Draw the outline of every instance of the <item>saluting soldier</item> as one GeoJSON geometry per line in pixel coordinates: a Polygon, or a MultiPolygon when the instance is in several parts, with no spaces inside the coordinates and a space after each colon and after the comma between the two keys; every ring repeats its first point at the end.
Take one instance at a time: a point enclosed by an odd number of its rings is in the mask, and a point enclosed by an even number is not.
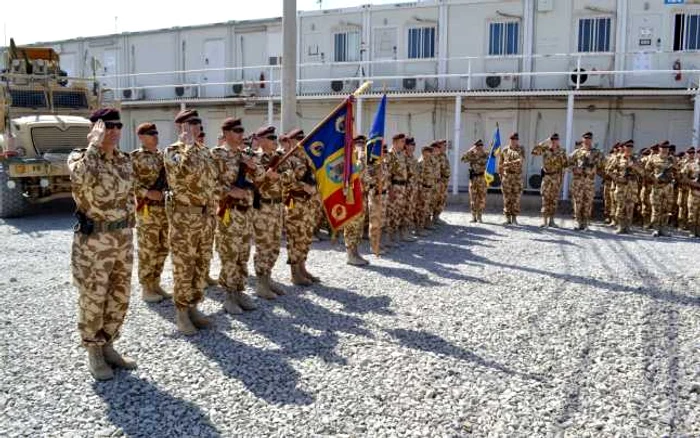
{"type": "Polygon", "coordinates": [[[252,151],[244,144],[244,128],[239,118],[226,118],[221,127],[224,143],[211,150],[216,168],[219,205],[217,211],[217,233],[216,248],[222,264],[218,282],[226,293],[223,309],[230,314],[240,314],[244,311],[254,310],[256,306],[244,292],[248,275],[247,265],[250,257],[253,223],[254,182],[263,176],[265,170],[254,160],[252,151]]]}
{"type": "MultiPolygon", "coordinates": [[[[317,204],[315,199],[318,195],[314,173],[311,162],[302,148],[296,148],[285,164],[287,169],[292,169],[292,177],[283,187],[283,198],[285,202],[285,224],[287,244],[288,263],[290,266],[292,283],[296,285],[307,286],[320,281],[319,277],[313,275],[306,269],[306,263],[313,239],[313,234],[316,223],[317,204]]],[[[294,129],[279,138],[281,145],[286,153],[296,146],[305,137],[303,129],[294,129]]]]}
{"type": "Polygon", "coordinates": [[[166,202],[166,210],[169,216],[170,228],[169,234],[174,282],[174,294],[173,298],[176,308],[176,322],[178,330],[185,335],[193,335],[200,329],[211,326],[210,320],[201,313],[197,307],[203,299],[213,247],[217,188],[217,176],[215,164],[210,152],[203,143],[196,141],[201,131],[201,120],[196,110],[183,110],[175,117],[175,123],[180,125],[179,140],[168,147],[163,155],[170,195],[166,202]]]}
{"type": "Polygon", "coordinates": [[[134,181],[132,164],[129,156],[118,149],[122,126],[119,111],[110,107],[95,111],[89,119],[94,124],[88,138],[88,148],[72,151],[67,162],[70,172],[72,196],[76,204],[78,221],[73,240],[71,258],[72,277],[79,293],[78,304],[78,328],[82,345],[88,351],[88,369],[96,380],[107,380],[113,378],[112,366],[130,369],[137,367],[135,361],[118,353],[112,345],[118,337],[129,305],[133,259],[134,181]]]}
{"type": "Polygon", "coordinates": [[[159,302],[166,298],[173,297],[161,287],[161,277],[165,260],[169,252],[168,234],[169,226],[165,208],[165,192],[167,185],[162,152],[158,150],[158,143],[159,139],[156,125],[152,123],[143,123],[137,127],[136,133],[142,146],[131,153],[131,158],[136,181],[134,191],[136,199],[136,214],[138,253],[138,274],[141,287],[143,300],[147,302],[159,302]]]}
{"type": "Polygon", "coordinates": [[[659,145],[659,153],[651,157],[647,162],[645,166],[650,175],[652,182],[650,200],[652,212],[651,215],[651,226],[656,230],[652,233],[654,237],[663,236],[666,232],[665,228],[668,224],[669,220],[671,216],[675,199],[673,196],[673,182],[676,178],[676,164],[674,158],[670,153],[671,144],[667,141],[665,141],[659,145]]]}
{"type": "Polygon", "coordinates": [[[557,227],[554,218],[556,214],[557,206],[560,195],[563,178],[563,173],[567,166],[568,160],[565,152],[560,146],[560,139],[558,133],[553,133],[547,141],[540,143],[533,148],[532,155],[538,156],[542,156],[542,164],[541,173],[542,181],[541,186],[542,206],[541,211],[543,219],[541,227],[557,227]]]}
{"type": "MultiPolygon", "coordinates": [[[[359,245],[361,241],[364,223],[365,212],[364,211],[343,226],[344,236],[344,240],[347,256],[347,264],[355,266],[363,266],[370,263],[359,254],[359,245]]],[[[359,183],[366,184],[370,182],[366,174],[366,161],[365,154],[366,136],[360,135],[353,139],[354,148],[353,155],[353,165],[359,169],[360,177],[359,183]]]]}
{"type": "Polygon", "coordinates": [[[479,138],[473,145],[461,158],[461,161],[469,163],[470,167],[469,172],[469,189],[470,207],[472,216],[471,223],[483,222],[482,217],[486,204],[487,187],[485,177],[485,170],[489,155],[489,153],[485,150],[483,141],[479,138]]]}
{"type": "Polygon", "coordinates": [[[635,205],[638,199],[638,185],[644,172],[640,162],[633,154],[634,146],[633,140],[629,140],[622,144],[623,150],[621,154],[617,155],[615,161],[609,165],[610,175],[613,179],[615,190],[614,196],[616,209],[615,218],[617,226],[616,234],[629,233],[633,218],[634,210],[635,205]]]}
{"type": "Polygon", "coordinates": [[[519,143],[519,136],[517,132],[510,134],[509,143],[500,153],[498,157],[497,170],[501,178],[501,186],[504,202],[504,214],[506,218],[504,225],[511,224],[517,224],[517,217],[520,213],[520,202],[523,189],[523,185],[522,174],[525,155],[523,150],[519,143]]]}
{"type": "Polygon", "coordinates": [[[595,178],[596,174],[602,174],[603,170],[603,156],[599,149],[593,148],[592,141],[593,135],[590,131],[583,134],[581,146],[574,151],[568,158],[568,165],[572,167],[573,178],[572,181],[572,196],[573,200],[575,217],[577,224],[574,229],[583,230],[587,229],[592,215],[592,209],[595,190],[595,178]]]}

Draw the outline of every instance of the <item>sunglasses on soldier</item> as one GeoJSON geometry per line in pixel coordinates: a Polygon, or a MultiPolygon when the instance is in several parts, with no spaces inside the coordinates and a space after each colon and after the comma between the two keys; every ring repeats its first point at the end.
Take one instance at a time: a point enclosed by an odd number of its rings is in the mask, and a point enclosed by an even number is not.
{"type": "Polygon", "coordinates": [[[278,137],[275,135],[267,135],[265,138],[269,140],[273,141],[277,140],[278,137]]]}
{"type": "Polygon", "coordinates": [[[123,124],[120,122],[114,122],[106,121],[108,122],[104,122],[105,128],[109,130],[110,129],[116,129],[120,130],[123,128],[123,124]]]}
{"type": "Polygon", "coordinates": [[[158,136],[159,134],[157,130],[150,130],[145,132],[144,131],[143,135],[150,136],[158,136]]]}

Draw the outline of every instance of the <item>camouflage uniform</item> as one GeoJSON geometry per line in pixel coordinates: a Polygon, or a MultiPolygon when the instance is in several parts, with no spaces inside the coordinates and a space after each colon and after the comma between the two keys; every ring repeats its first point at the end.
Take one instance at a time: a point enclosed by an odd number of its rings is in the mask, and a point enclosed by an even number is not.
{"type": "Polygon", "coordinates": [[[436,194],[434,199],[433,218],[434,222],[438,220],[440,215],[445,208],[447,200],[447,196],[448,184],[451,174],[449,162],[446,152],[440,150],[434,157],[439,170],[439,178],[437,183],[436,194]]]}
{"type": "Polygon", "coordinates": [[[650,172],[646,170],[646,164],[653,155],[648,155],[641,158],[640,163],[644,168],[642,176],[643,176],[641,185],[642,185],[640,192],[640,213],[642,217],[643,227],[648,227],[651,221],[651,198],[652,178],[650,172]]]}
{"type": "MultiPolygon", "coordinates": [[[[688,199],[690,188],[683,179],[677,182],[678,190],[677,202],[678,212],[678,228],[682,229],[686,227],[688,214],[687,205],[688,207],[688,199]]],[[[688,155],[686,155],[683,160],[679,162],[677,166],[679,170],[683,169],[686,165],[692,162],[692,161],[688,159],[688,155]]]]}
{"type": "MultiPolygon", "coordinates": [[[[344,237],[344,241],[348,257],[348,263],[354,265],[363,265],[368,263],[359,256],[358,249],[362,237],[365,213],[364,211],[351,221],[347,223],[343,226],[344,237]]],[[[354,183],[360,183],[363,187],[368,187],[371,182],[366,168],[364,156],[356,153],[357,149],[353,150],[354,165],[359,171],[359,181],[354,183]]],[[[366,141],[363,137],[360,144],[364,145],[366,141]]]]}
{"type": "Polygon", "coordinates": [[[177,310],[188,310],[194,308],[202,301],[211,258],[214,238],[217,185],[216,167],[210,152],[204,145],[198,142],[189,146],[179,141],[166,148],[164,155],[164,161],[170,193],[166,203],[166,210],[169,216],[170,226],[169,238],[173,268],[174,286],[174,302],[177,310]]]}
{"type": "Polygon", "coordinates": [[[420,231],[428,227],[431,220],[432,208],[434,204],[434,199],[437,194],[436,190],[438,179],[438,173],[439,169],[434,165],[433,155],[425,155],[420,158],[418,169],[419,173],[420,187],[416,209],[417,213],[416,226],[420,231]]]}
{"type": "Polygon", "coordinates": [[[665,157],[658,154],[652,156],[647,162],[645,168],[649,172],[653,182],[651,190],[651,205],[652,209],[651,224],[656,228],[655,235],[662,235],[672,213],[675,199],[673,197],[673,181],[676,175],[675,161],[673,157],[669,155],[665,157]]]}
{"type": "Polygon", "coordinates": [[[262,178],[263,169],[259,166],[254,169],[247,170],[242,163],[243,151],[233,149],[229,146],[225,145],[212,149],[212,155],[217,173],[217,183],[220,201],[217,218],[217,238],[216,247],[222,265],[218,283],[228,292],[241,292],[245,289],[245,285],[248,274],[247,267],[250,256],[253,224],[253,183],[255,179],[262,178]],[[227,198],[227,193],[238,183],[245,192],[245,199],[240,199],[227,198]],[[246,173],[245,177],[240,176],[242,172],[246,173]]]}
{"type": "Polygon", "coordinates": [[[138,274],[140,283],[145,293],[157,293],[160,287],[161,277],[165,260],[169,252],[168,232],[169,226],[164,201],[156,201],[148,199],[146,194],[154,185],[164,170],[163,155],[159,150],[151,151],[145,148],[141,148],[130,153],[136,180],[134,191],[138,209],[136,213],[138,252],[138,274]]]}
{"type": "Polygon", "coordinates": [[[498,172],[501,177],[501,186],[504,202],[504,213],[509,223],[517,223],[516,217],[520,214],[520,200],[523,189],[522,172],[524,161],[524,151],[522,147],[514,147],[509,145],[501,151],[498,157],[498,172]]]}
{"type": "Polygon", "coordinates": [[[693,237],[700,237],[700,157],[694,160],[686,163],[682,170],[682,176],[688,187],[687,216],[687,227],[693,237]]]}
{"type": "Polygon", "coordinates": [[[369,220],[369,235],[370,245],[373,251],[380,249],[380,241],[382,229],[386,225],[387,217],[385,213],[386,199],[386,194],[389,188],[387,174],[386,161],[384,160],[378,163],[370,163],[365,172],[365,181],[368,194],[369,220]]]}
{"type": "Polygon", "coordinates": [[[604,169],[604,177],[603,175],[604,183],[603,189],[604,211],[604,217],[606,221],[614,222],[617,216],[616,197],[616,183],[612,167],[616,163],[618,156],[617,152],[614,149],[609,155],[605,157],[603,165],[604,169]]]}
{"type": "Polygon", "coordinates": [[[615,188],[614,199],[615,197],[614,205],[616,206],[615,219],[618,226],[617,233],[628,232],[633,219],[634,207],[638,200],[638,184],[643,172],[643,168],[637,159],[633,156],[626,157],[624,154],[618,154],[613,162],[609,162],[607,167],[608,173],[612,179],[615,188]]]}
{"type": "Polygon", "coordinates": [[[595,179],[596,173],[602,173],[603,159],[602,153],[596,149],[587,149],[584,147],[580,147],[569,156],[568,165],[572,167],[573,176],[572,183],[572,194],[575,218],[578,225],[578,229],[586,229],[591,218],[592,214],[593,199],[595,192],[595,179]]]}
{"type": "Polygon", "coordinates": [[[408,179],[409,175],[408,162],[405,152],[399,151],[391,151],[387,157],[387,166],[389,175],[391,179],[391,187],[389,188],[390,198],[390,208],[388,208],[389,220],[388,233],[390,238],[400,239],[405,231],[405,225],[404,220],[406,216],[408,208],[408,179]]]}
{"type": "MultiPolygon", "coordinates": [[[[300,147],[285,163],[286,167],[292,170],[294,176],[283,188],[283,198],[285,202],[285,224],[287,245],[288,263],[292,268],[296,265],[305,271],[305,264],[312,244],[313,234],[317,221],[316,215],[317,211],[315,199],[318,195],[312,165],[303,151],[300,147]],[[305,187],[314,189],[311,195],[305,191],[305,187]]],[[[299,273],[311,282],[317,277],[309,277],[303,272],[299,273]]]]}
{"type": "Polygon", "coordinates": [[[416,226],[417,204],[418,195],[420,190],[420,177],[418,169],[418,161],[413,155],[407,155],[408,178],[407,199],[407,208],[404,225],[408,230],[415,230],[416,226]]]}
{"type": "Polygon", "coordinates": [[[488,162],[489,152],[482,148],[480,149],[474,146],[461,157],[461,161],[469,163],[470,167],[469,174],[469,187],[470,207],[472,214],[472,222],[481,222],[483,213],[486,206],[487,184],[484,176],[487,160],[488,162]]]}
{"type": "Polygon", "coordinates": [[[551,226],[555,225],[553,219],[556,214],[558,201],[560,196],[563,179],[563,173],[567,166],[567,159],[566,152],[560,147],[554,150],[551,146],[551,140],[535,146],[532,151],[532,155],[542,155],[542,166],[541,173],[542,179],[540,191],[542,198],[542,206],[541,210],[544,226],[551,226]]]}
{"type": "Polygon", "coordinates": [[[133,170],[129,155],[116,150],[111,157],[102,152],[97,146],[91,145],[86,149],[73,151],[68,158],[73,198],[79,211],[95,223],[93,232],[87,235],[86,230],[75,232],[72,246],[71,267],[74,283],[78,289],[78,328],[83,346],[90,348],[112,343],[118,337],[129,305],[133,259],[133,217],[134,213],[133,192],[133,170]]]}

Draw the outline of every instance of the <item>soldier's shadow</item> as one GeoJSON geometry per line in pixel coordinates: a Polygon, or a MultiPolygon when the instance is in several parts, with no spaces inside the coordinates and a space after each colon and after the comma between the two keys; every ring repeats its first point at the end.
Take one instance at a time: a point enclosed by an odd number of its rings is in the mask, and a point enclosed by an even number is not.
{"type": "MultiPolygon", "coordinates": [[[[230,322],[224,322],[219,314],[211,315],[214,324],[212,328],[201,330],[196,335],[187,337],[177,333],[175,337],[190,342],[208,358],[217,363],[223,374],[239,381],[253,394],[269,403],[279,405],[307,405],[313,402],[313,397],[297,387],[301,375],[287,362],[290,355],[285,347],[280,350],[272,350],[257,348],[241,342],[236,341],[220,330],[224,324],[230,327],[230,322]]],[[[150,307],[158,315],[169,321],[174,321],[174,307],[157,305],[150,307]]],[[[264,314],[264,312],[257,311],[252,313],[264,314]]]]}
{"type": "Polygon", "coordinates": [[[120,428],[125,436],[178,436],[221,437],[219,432],[204,412],[194,404],[175,397],[160,389],[153,384],[130,373],[122,373],[119,378],[105,382],[97,382],[93,384],[94,392],[102,398],[107,405],[107,417],[112,424],[120,428]]]}

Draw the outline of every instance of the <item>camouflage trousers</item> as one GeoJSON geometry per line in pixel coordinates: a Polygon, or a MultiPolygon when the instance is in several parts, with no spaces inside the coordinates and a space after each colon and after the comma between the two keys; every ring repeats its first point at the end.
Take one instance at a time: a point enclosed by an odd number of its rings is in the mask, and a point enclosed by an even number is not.
{"type": "MultiPolygon", "coordinates": [[[[692,231],[692,227],[696,227],[700,228],[700,189],[692,189],[694,190],[689,190],[687,206],[687,224],[692,231]]],[[[695,231],[700,233],[700,230],[695,231]]]]}
{"type": "Polygon", "coordinates": [[[603,189],[604,207],[604,218],[611,218],[615,216],[617,211],[616,204],[616,185],[614,181],[610,180],[605,180],[603,189]]]}
{"type": "Polygon", "coordinates": [[[629,226],[633,219],[635,206],[638,201],[638,183],[635,181],[629,181],[625,183],[616,183],[614,195],[616,209],[614,215],[618,225],[629,226]]]}
{"type": "Polygon", "coordinates": [[[523,187],[522,179],[520,174],[502,174],[501,188],[504,202],[504,215],[508,216],[512,214],[516,216],[520,214],[521,197],[523,187]]]}
{"type": "Polygon", "coordinates": [[[306,261],[313,239],[313,234],[317,221],[316,215],[317,211],[316,204],[314,200],[293,199],[290,205],[286,206],[285,211],[285,223],[288,259],[287,263],[294,265],[306,261]]]}
{"type": "Polygon", "coordinates": [[[422,187],[422,190],[418,194],[418,199],[416,205],[417,217],[416,222],[416,226],[418,229],[422,229],[426,228],[431,219],[432,207],[434,204],[434,199],[435,193],[432,187],[422,187]]]}
{"type": "Polygon", "coordinates": [[[435,218],[439,217],[446,205],[447,197],[447,181],[444,180],[437,183],[436,188],[436,195],[434,199],[433,211],[432,212],[435,218]]]}
{"type": "Polygon", "coordinates": [[[343,229],[344,235],[344,240],[346,248],[353,250],[357,248],[360,243],[362,238],[364,219],[364,212],[352,220],[344,225],[343,229]]]}
{"type": "Polygon", "coordinates": [[[485,180],[483,176],[476,176],[469,181],[469,189],[470,207],[472,214],[481,214],[484,212],[486,205],[487,185],[485,180]]]}
{"type": "Polygon", "coordinates": [[[217,230],[216,249],[221,261],[221,270],[219,276],[219,283],[226,291],[243,291],[248,274],[247,265],[250,257],[253,221],[253,207],[246,210],[231,208],[228,213],[228,221],[226,225],[222,217],[217,220],[217,230]]]}
{"type": "Polygon", "coordinates": [[[651,217],[651,185],[644,183],[641,190],[640,195],[640,202],[641,206],[640,213],[644,221],[649,222],[651,217]]]}
{"type": "Polygon", "coordinates": [[[256,276],[269,276],[279,256],[281,241],[281,228],[283,217],[283,203],[278,203],[272,204],[262,203],[260,208],[255,210],[255,214],[253,227],[254,231],[255,250],[254,261],[256,276]]]}
{"type": "Polygon", "coordinates": [[[369,228],[368,228],[370,243],[373,248],[379,245],[382,229],[386,222],[386,217],[383,212],[384,201],[385,195],[380,194],[376,189],[371,189],[368,196],[369,218],[369,228]]]}
{"type": "Polygon", "coordinates": [[[678,219],[680,225],[686,222],[688,214],[688,200],[689,190],[684,187],[680,187],[677,199],[678,213],[678,219]]]}
{"type": "Polygon", "coordinates": [[[140,284],[147,286],[151,286],[160,284],[164,263],[169,252],[169,245],[168,238],[169,224],[165,209],[158,206],[147,206],[148,210],[139,212],[136,216],[137,226],[138,258],[138,275],[140,284]]]}
{"type": "Polygon", "coordinates": [[[574,176],[572,183],[572,191],[571,196],[573,200],[574,211],[574,215],[577,222],[582,223],[588,222],[591,219],[592,213],[593,200],[595,191],[594,178],[583,176],[574,176]]]}
{"type": "Polygon", "coordinates": [[[112,342],[118,337],[129,305],[133,259],[133,233],[130,228],[114,231],[87,235],[75,233],[72,246],[71,265],[73,280],[78,289],[78,329],[83,346],[101,345],[112,342]]]}
{"type": "Polygon", "coordinates": [[[169,236],[173,269],[174,285],[173,298],[175,305],[178,309],[184,309],[196,306],[204,298],[204,289],[207,284],[206,279],[208,274],[213,248],[215,221],[214,216],[208,214],[173,211],[170,214],[170,229],[169,236]]]}
{"type": "Polygon", "coordinates": [[[657,226],[663,226],[667,225],[669,219],[673,212],[674,201],[673,194],[673,188],[672,184],[668,183],[666,184],[652,185],[650,199],[652,211],[651,218],[651,223],[657,226]]]}
{"type": "Polygon", "coordinates": [[[552,175],[546,174],[543,179],[541,187],[542,205],[541,212],[543,217],[554,217],[556,214],[557,207],[560,196],[563,175],[561,173],[551,174],[552,175]]]}
{"type": "Polygon", "coordinates": [[[416,227],[416,222],[415,218],[416,214],[416,202],[419,190],[419,188],[414,184],[412,183],[407,186],[406,196],[407,198],[406,205],[405,218],[404,216],[403,226],[409,229],[416,227]]]}
{"type": "Polygon", "coordinates": [[[391,233],[397,232],[405,226],[404,221],[406,214],[408,200],[407,196],[408,190],[407,191],[408,186],[404,185],[393,185],[390,191],[391,193],[389,203],[390,204],[386,206],[389,217],[388,231],[391,233]]]}

